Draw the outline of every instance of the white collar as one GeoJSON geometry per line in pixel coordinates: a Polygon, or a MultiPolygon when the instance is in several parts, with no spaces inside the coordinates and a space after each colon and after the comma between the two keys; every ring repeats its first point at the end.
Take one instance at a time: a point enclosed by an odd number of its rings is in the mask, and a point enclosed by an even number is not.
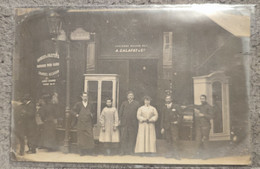
{"type": "Polygon", "coordinates": [[[128,102],[129,104],[133,102],[133,100],[129,101],[128,99],[128,102]]]}
{"type": "Polygon", "coordinates": [[[86,108],[88,104],[88,102],[86,102],[82,101],[83,106],[86,108]]]}
{"type": "Polygon", "coordinates": [[[166,104],[168,103],[164,104],[168,107],[169,105],[171,108],[173,103],[172,102],[170,103],[166,104]]]}

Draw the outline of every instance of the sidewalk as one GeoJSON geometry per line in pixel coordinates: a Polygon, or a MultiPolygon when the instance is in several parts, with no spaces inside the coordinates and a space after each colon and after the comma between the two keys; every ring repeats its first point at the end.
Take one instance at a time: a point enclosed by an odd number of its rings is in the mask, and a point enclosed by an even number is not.
{"type": "Polygon", "coordinates": [[[117,155],[113,156],[106,156],[102,155],[94,156],[81,156],[77,154],[71,154],[73,153],[65,154],[61,152],[45,152],[47,151],[40,149],[42,150],[38,150],[36,154],[26,154],[23,156],[17,156],[17,160],[20,161],[46,162],[53,162],[76,163],[122,163],[145,164],[187,164],[189,165],[196,164],[213,165],[211,164],[220,165],[218,164],[225,165],[249,165],[250,163],[250,156],[234,156],[217,158],[213,158],[205,160],[197,159],[190,159],[184,158],[180,160],[178,160],[171,158],[167,158],[160,156],[154,157],[130,156],[121,156],[117,155]]]}

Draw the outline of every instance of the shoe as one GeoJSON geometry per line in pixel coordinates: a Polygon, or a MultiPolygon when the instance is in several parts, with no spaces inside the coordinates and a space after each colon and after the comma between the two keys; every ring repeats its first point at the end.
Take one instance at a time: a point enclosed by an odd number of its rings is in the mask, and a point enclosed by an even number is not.
{"type": "Polygon", "coordinates": [[[181,160],[181,159],[179,155],[174,155],[173,158],[177,160],[181,160]]]}
{"type": "Polygon", "coordinates": [[[165,158],[172,158],[173,156],[174,155],[169,153],[165,155],[165,158]]]}
{"type": "Polygon", "coordinates": [[[84,153],[80,153],[80,156],[84,156],[85,154],[84,153]]]}
{"type": "Polygon", "coordinates": [[[35,154],[36,152],[36,150],[30,150],[25,153],[29,154],[35,154]]]}
{"type": "Polygon", "coordinates": [[[28,151],[25,153],[30,154],[36,154],[36,151],[28,151]]]}
{"type": "Polygon", "coordinates": [[[91,153],[88,155],[93,156],[98,156],[98,154],[96,153],[91,153]]]}
{"type": "Polygon", "coordinates": [[[85,151],[81,150],[78,151],[78,152],[80,156],[82,156],[86,155],[85,151]]]}
{"type": "Polygon", "coordinates": [[[203,160],[205,160],[209,159],[209,156],[206,156],[204,155],[200,158],[203,160]]]}
{"type": "Polygon", "coordinates": [[[152,157],[156,157],[157,155],[158,154],[152,153],[147,156],[152,157]]]}
{"type": "Polygon", "coordinates": [[[130,152],[129,155],[133,156],[136,155],[134,152],[130,152]]]}
{"type": "Polygon", "coordinates": [[[24,156],[24,152],[19,152],[20,157],[21,156],[24,156]]]}
{"type": "Polygon", "coordinates": [[[119,153],[120,157],[121,156],[127,155],[123,152],[119,153]]]}
{"type": "Polygon", "coordinates": [[[111,150],[107,149],[105,154],[106,156],[110,156],[111,154],[111,150]]]}

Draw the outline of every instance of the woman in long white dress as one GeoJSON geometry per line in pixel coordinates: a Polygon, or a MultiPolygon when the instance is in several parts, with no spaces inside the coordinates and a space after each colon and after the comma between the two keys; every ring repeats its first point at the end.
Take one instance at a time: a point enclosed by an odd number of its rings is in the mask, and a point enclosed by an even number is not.
{"type": "Polygon", "coordinates": [[[150,105],[151,98],[149,96],[145,96],[144,99],[144,105],[139,108],[137,112],[137,118],[139,122],[139,126],[138,131],[136,142],[135,153],[156,153],[156,141],[155,122],[156,122],[158,118],[158,114],[157,109],[150,105]]]}

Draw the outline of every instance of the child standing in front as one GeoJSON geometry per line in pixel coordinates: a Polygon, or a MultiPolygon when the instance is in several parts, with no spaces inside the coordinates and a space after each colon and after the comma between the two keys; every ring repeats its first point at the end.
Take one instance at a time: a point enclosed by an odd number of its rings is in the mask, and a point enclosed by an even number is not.
{"type": "Polygon", "coordinates": [[[112,98],[107,98],[106,101],[106,106],[102,111],[100,117],[101,130],[100,132],[99,141],[104,144],[104,147],[106,151],[105,155],[110,155],[112,150],[113,150],[117,147],[120,140],[119,137],[118,122],[119,124],[118,113],[118,112],[116,108],[112,106],[112,98]]]}

